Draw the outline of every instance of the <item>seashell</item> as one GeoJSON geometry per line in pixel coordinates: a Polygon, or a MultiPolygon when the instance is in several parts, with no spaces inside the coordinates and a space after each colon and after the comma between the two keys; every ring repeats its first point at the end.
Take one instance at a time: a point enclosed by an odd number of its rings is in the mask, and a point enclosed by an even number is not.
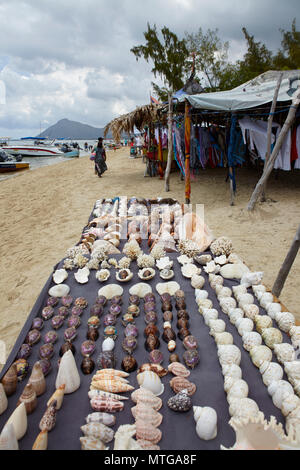
{"type": "Polygon", "coordinates": [[[41,366],[44,377],[46,377],[48,375],[52,368],[51,363],[49,360],[45,359],[38,361],[41,366]]]}
{"type": "MultiPolygon", "coordinates": [[[[135,323],[135,319],[132,314],[125,313],[127,314],[123,315],[122,319],[122,323],[125,328],[128,324],[133,324],[135,323]]],[[[108,326],[107,328],[109,328],[108,326]]]]}
{"type": "Polygon", "coordinates": [[[226,255],[222,255],[213,259],[216,264],[223,265],[227,264],[227,259],[226,255]]]}
{"type": "Polygon", "coordinates": [[[222,310],[225,314],[229,314],[230,309],[236,308],[237,305],[235,299],[234,299],[230,297],[225,297],[219,299],[220,306],[222,310]]]}
{"type": "Polygon", "coordinates": [[[81,325],[81,321],[79,316],[77,315],[71,315],[68,319],[68,320],[67,324],[68,328],[73,328],[71,327],[77,328],[81,325]]]}
{"type": "Polygon", "coordinates": [[[262,336],[263,340],[268,347],[272,349],[274,349],[274,345],[277,344],[281,344],[283,340],[283,338],[282,334],[279,329],[273,328],[267,328],[262,330],[262,336]]]}
{"type": "Polygon", "coordinates": [[[289,331],[289,335],[291,336],[292,340],[300,340],[300,326],[293,326],[289,331]]]}
{"type": "Polygon", "coordinates": [[[191,278],[191,284],[193,288],[198,290],[202,289],[205,283],[205,278],[202,276],[198,274],[193,274],[191,278]]]}
{"type": "Polygon", "coordinates": [[[140,299],[139,296],[135,295],[131,295],[129,298],[129,304],[133,305],[137,305],[137,307],[140,303],[140,299]]]}
{"type": "Polygon", "coordinates": [[[186,303],[184,298],[179,298],[181,299],[176,299],[176,303],[175,306],[177,311],[180,311],[186,309],[186,303]]]}
{"type": "Polygon", "coordinates": [[[204,310],[212,310],[213,304],[211,300],[210,299],[206,299],[204,300],[198,300],[197,303],[199,308],[198,309],[199,313],[202,314],[206,311],[204,310]]]}
{"type": "Polygon", "coordinates": [[[97,365],[99,369],[111,369],[115,367],[115,364],[116,360],[115,355],[113,351],[106,351],[100,353],[97,359],[97,365]]]}
{"type": "Polygon", "coordinates": [[[191,335],[190,331],[186,328],[181,328],[178,333],[178,337],[183,341],[185,337],[189,336],[191,335]]]}
{"type": "Polygon", "coordinates": [[[44,322],[42,318],[38,317],[36,317],[33,321],[32,325],[32,329],[41,331],[44,326],[44,322]]]}
{"type": "Polygon", "coordinates": [[[261,334],[264,329],[272,327],[273,323],[271,318],[267,315],[257,315],[254,319],[254,320],[256,326],[256,330],[261,334]]]}
{"type": "Polygon", "coordinates": [[[170,364],[176,362],[180,362],[179,356],[175,353],[171,353],[173,354],[170,354],[169,358],[169,362],[170,364]]]}
{"type": "Polygon", "coordinates": [[[168,343],[168,351],[171,352],[175,351],[176,347],[176,342],[174,340],[170,340],[168,343]]]}
{"type": "Polygon", "coordinates": [[[51,319],[51,324],[52,326],[55,330],[61,328],[63,326],[64,322],[64,316],[56,315],[51,319]]]}
{"type": "Polygon", "coordinates": [[[85,309],[88,305],[88,301],[83,297],[79,297],[75,299],[74,306],[77,306],[83,309],[85,309]]]}
{"type": "Polygon", "coordinates": [[[210,329],[210,335],[214,336],[217,333],[222,333],[225,331],[226,327],[226,325],[224,321],[219,319],[214,320],[214,319],[208,321],[208,325],[210,329]]]}
{"type": "Polygon", "coordinates": [[[284,369],[287,375],[290,379],[299,380],[300,380],[300,362],[296,360],[293,361],[284,363],[284,369]]]}
{"type": "Polygon", "coordinates": [[[189,323],[187,319],[183,317],[182,317],[178,320],[177,325],[177,327],[179,330],[183,328],[187,328],[189,327],[189,323]]]}
{"type": "Polygon", "coordinates": [[[137,405],[131,408],[131,410],[132,414],[136,421],[137,422],[144,422],[145,424],[149,424],[154,427],[157,428],[162,422],[163,416],[152,408],[142,403],[138,403],[137,405]]]}
{"type": "MultiPolygon", "coordinates": [[[[149,352],[159,348],[160,346],[160,342],[158,338],[155,335],[151,334],[147,336],[145,343],[145,349],[149,352]]],[[[165,332],[168,330],[164,330],[165,332]]]]}
{"type": "Polygon", "coordinates": [[[140,283],[136,284],[129,289],[129,294],[132,295],[136,295],[140,297],[140,298],[144,298],[148,293],[152,293],[152,289],[150,285],[146,283],[140,283]]]}
{"type": "Polygon", "coordinates": [[[70,287],[68,285],[64,284],[58,284],[60,285],[53,286],[53,287],[49,289],[48,294],[53,297],[60,298],[64,297],[68,295],[70,291],[70,287]]]}
{"type": "Polygon", "coordinates": [[[61,298],[61,302],[62,306],[67,307],[65,308],[70,308],[73,302],[73,299],[71,295],[66,295],[68,296],[65,296],[61,298]]]}
{"type": "Polygon", "coordinates": [[[278,303],[271,302],[273,303],[268,303],[266,309],[269,317],[272,317],[270,318],[275,319],[276,314],[280,312],[281,312],[281,305],[278,303]]]}
{"type": "Polygon", "coordinates": [[[246,285],[247,287],[251,287],[251,286],[260,284],[263,278],[264,273],[262,272],[253,272],[255,273],[249,272],[242,276],[241,283],[242,285],[246,285]]]}
{"type": "Polygon", "coordinates": [[[234,326],[238,320],[244,317],[244,312],[242,309],[238,308],[234,308],[229,310],[229,317],[230,321],[234,326]]]}
{"type": "Polygon", "coordinates": [[[239,380],[238,378],[229,376],[225,376],[224,379],[224,389],[226,393],[228,393],[235,382],[239,380]]]}
{"type": "Polygon", "coordinates": [[[90,316],[96,316],[100,317],[102,315],[103,311],[103,306],[99,304],[95,304],[91,307],[90,312],[90,316]]]}
{"type": "Polygon", "coordinates": [[[30,356],[32,352],[32,349],[30,345],[28,344],[23,344],[20,348],[17,357],[19,359],[28,359],[30,356]]]}
{"type": "Polygon", "coordinates": [[[80,351],[81,349],[81,354],[85,357],[89,357],[94,353],[96,346],[95,342],[90,340],[89,340],[82,342],[81,346],[80,351]]]}
{"type": "Polygon", "coordinates": [[[212,259],[211,255],[202,255],[194,257],[194,260],[198,263],[203,266],[212,261],[212,259]]]}
{"type": "Polygon", "coordinates": [[[228,364],[222,365],[222,372],[225,378],[230,377],[231,377],[234,379],[241,379],[242,377],[242,371],[240,367],[236,364],[232,363],[233,364],[228,364]]]}
{"type": "Polygon", "coordinates": [[[17,372],[17,368],[16,364],[12,364],[12,365],[8,370],[4,376],[1,381],[1,383],[4,389],[4,391],[7,397],[8,397],[14,394],[17,388],[18,379],[17,372]]]}
{"type": "Polygon", "coordinates": [[[195,292],[196,302],[199,298],[199,300],[204,300],[208,298],[208,292],[206,290],[196,289],[195,292]]]}
{"type": "Polygon", "coordinates": [[[183,390],[176,395],[170,398],[167,403],[168,407],[174,411],[181,412],[185,412],[189,411],[192,407],[192,401],[190,397],[188,395],[186,390],[183,390]]]}
{"type": "Polygon", "coordinates": [[[54,392],[50,398],[47,403],[47,407],[49,407],[52,402],[55,401],[56,403],[56,410],[58,410],[60,409],[62,405],[65,392],[65,384],[63,384],[54,392]]]}
{"type": "Polygon", "coordinates": [[[48,446],[48,431],[44,430],[39,433],[33,445],[32,450],[39,450],[37,451],[43,450],[47,450],[48,446]]]}
{"type": "Polygon", "coordinates": [[[177,260],[180,264],[184,266],[186,264],[194,263],[193,262],[193,258],[190,258],[186,255],[182,255],[178,257],[177,260]]]}
{"type": "Polygon", "coordinates": [[[92,409],[98,412],[104,412],[115,413],[123,410],[124,408],[124,403],[120,401],[111,398],[98,396],[96,396],[92,398],[90,402],[92,409]]]}
{"type": "Polygon", "coordinates": [[[122,369],[127,372],[132,372],[136,370],[137,368],[137,363],[134,357],[130,355],[129,355],[123,358],[121,365],[122,369]]]}
{"type": "Polygon", "coordinates": [[[244,274],[248,273],[249,269],[246,265],[242,263],[237,263],[239,264],[227,264],[221,267],[220,274],[223,278],[228,279],[234,279],[241,280],[244,274]]]}
{"type": "Polygon", "coordinates": [[[49,306],[45,306],[47,307],[44,307],[41,313],[42,318],[47,321],[48,320],[54,315],[54,311],[53,307],[49,306]]]}
{"type": "Polygon", "coordinates": [[[247,305],[243,305],[243,309],[246,317],[252,320],[254,320],[257,315],[259,315],[259,309],[257,305],[253,304],[245,304],[247,305]]]}
{"type": "Polygon", "coordinates": [[[72,341],[68,341],[62,345],[59,352],[60,357],[62,357],[66,352],[70,350],[72,351],[73,355],[75,355],[76,351],[75,347],[74,346],[71,342],[72,341]]]}
{"type": "Polygon", "coordinates": [[[262,344],[262,338],[260,334],[256,332],[250,331],[252,332],[247,332],[243,334],[242,338],[243,342],[243,347],[248,351],[250,351],[254,346],[258,346],[262,344]]]}
{"type": "Polygon", "coordinates": [[[160,271],[160,276],[162,279],[167,281],[172,279],[174,276],[174,271],[172,270],[166,269],[164,269],[160,271]]]}
{"type": "Polygon", "coordinates": [[[247,293],[247,289],[246,285],[242,284],[241,284],[237,286],[233,286],[232,289],[235,296],[237,297],[238,295],[245,294],[247,293]]]}
{"type": "Polygon", "coordinates": [[[70,394],[76,391],[80,386],[80,377],[77,368],[75,360],[71,350],[68,350],[63,356],[60,363],[55,385],[57,390],[61,385],[65,384],[65,394],[70,394]]]}
{"type": "Polygon", "coordinates": [[[266,362],[271,362],[272,360],[272,350],[266,346],[262,345],[258,346],[254,346],[250,351],[250,353],[251,359],[254,365],[258,368],[260,368],[263,362],[268,361],[266,362]]]}
{"type": "Polygon", "coordinates": [[[17,369],[17,377],[19,382],[23,380],[26,376],[29,370],[29,364],[26,359],[19,358],[21,359],[17,359],[14,363],[16,365],[17,369]]]}
{"type": "Polygon", "coordinates": [[[174,295],[176,291],[180,289],[179,283],[172,281],[164,283],[159,283],[156,285],[156,289],[159,295],[161,295],[165,293],[169,293],[172,297],[174,295]]]}
{"type": "Polygon", "coordinates": [[[144,297],[144,303],[153,302],[154,302],[154,305],[156,301],[155,296],[153,293],[154,292],[151,292],[147,293],[144,297]]]}
{"type": "Polygon", "coordinates": [[[266,309],[269,304],[274,302],[274,298],[272,293],[268,292],[266,292],[260,297],[259,301],[261,306],[262,307],[266,309]]]}
{"type": "Polygon", "coordinates": [[[27,415],[26,410],[25,403],[22,402],[20,405],[18,405],[9,418],[5,425],[5,427],[9,425],[13,426],[16,439],[19,440],[26,434],[27,428],[27,415]]]}
{"type": "Polygon", "coordinates": [[[300,406],[300,398],[296,396],[293,392],[293,394],[287,395],[282,401],[281,408],[282,414],[286,417],[300,406]]]}
{"type": "Polygon", "coordinates": [[[156,305],[155,301],[151,301],[149,302],[145,302],[144,305],[144,309],[145,313],[152,312],[150,311],[155,311],[156,305]]]}
{"type": "Polygon", "coordinates": [[[186,310],[179,310],[177,313],[177,317],[178,319],[183,318],[187,320],[189,320],[190,316],[189,318],[189,315],[186,310]]]}
{"type": "Polygon", "coordinates": [[[160,364],[146,363],[147,364],[143,364],[138,370],[137,374],[147,371],[151,371],[155,373],[160,377],[163,377],[168,374],[168,370],[164,369],[160,364]]]}
{"type": "Polygon", "coordinates": [[[104,352],[109,351],[113,351],[115,346],[115,342],[114,341],[111,337],[108,337],[103,341],[102,346],[102,351],[104,352]]]}
{"type": "Polygon", "coordinates": [[[201,271],[200,270],[197,266],[191,263],[187,263],[182,266],[181,271],[182,275],[187,278],[191,279],[194,275],[196,275],[200,274],[201,271]]]}
{"type": "Polygon", "coordinates": [[[236,398],[231,401],[229,408],[229,412],[232,417],[236,418],[245,419],[249,417],[255,417],[259,416],[259,408],[257,404],[254,400],[247,398],[236,398]]]}
{"type": "Polygon", "coordinates": [[[64,340],[68,342],[73,341],[77,336],[77,331],[75,327],[69,327],[71,328],[67,328],[64,332],[64,340]]]}
{"type": "Polygon", "coordinates": [[[46,306],[49,306],[53,308],[54,307],[58,304],[59,300],[57,297],[51,297],[51,296],[47,299],[46,306]]]}
{"type": "Polygon", "coordinates": [[[155,364],[159,365],[163,362],[164,358],[162,352],[158,350],[154,349],[156,350],[152,350],[149,355],[149,361],[151,364],[155,364]]]}
{"type": "Polygon", "coordinates": [[[163,318],[164,322],[169,322],[171,325],[171,323],[173,319],[173,313],[170,311],[165,311],[163,314],[163,318]]]}
{"type": "Polygon", "coordinates": [[[144,423],[143,421],[138,420],[136,423],[136,436],[137,440],[145,440],[150,442],[154,444],[156,444],[161,440],[162,436],[162,432],[158,429],[148,423],[144,423]]]}
{"type": "Polygon", "coordinates": [[[173,261],[171,261],[169,257],[163,257],[156,261],[156,265],[159,270],[170,269],[171,269],[173,265],[173,261]]]}
{"type": "Polygon", "coordinates": [[[194,406],[193,408],[194,418],[196,425],[196,432],[199,438],[206,441],[215,439],[217,435],[217,415],[216,411],[212,408],[208,407],[204,407],[194,406]]]}
{"type": "MultiPolygon", "coordinates": [[[[130,391],[134,389],[132,386],[119,380],[117,380],[102,378],[104,379],[102,379],[98,381],[92,381],[93,389],[100,390],[112,393],[121,393],[130,391]]],[[[102,410],[95,410],[98,411],[104,411],[102,410]]]]}
{"type": "Polygon", "coordinates": [[[186,390],[188,395],[191,396],[195,394],[197,388],[195,384],[190,382],[185,378],[181,376],[177,376],[173,378],[172,378],[170,382],[169,383],[172,389],[176,394],[183,390],[186,390]]]}
{"type": "Polygon", "coordinates": [[[33,384],[28,383],[25,387],[18,401],[17,405],[21,404],[19,403],[24,403],[25,405],[27,415],[30,414],[36,409],[37,405],[37,398],[36,393],[32,385],[33,384]]]}
{"type": "Polygon", "coordinates": [[[35,392],[37,397],[43,394],[46,390],[46,383],[42,368],[39,362],[36,362],[33,367],[32,372],[29,379],[28,384],[31,384],[35,392]]]}
{"type": "Polygon", "coordinates": [[[49,432],[55,427],[57,414],[56,404],[55,400],[51,402],[39,423],[39,427],[41,431],[45,431],[49,432]]]}
{"type": "Polygon", "coordinates": [[[190,336],[185,337],[183,341],[183,345],[185,348],[186,349],[196,349],[198,348],[198,344],[196,339],[195,337],[190,335],[190,336]]]}
{"type": "MultiPolygon", "coordinates": [[[[111,313],[109,313],[104,316],[103,321],[104,326],[114,326],[117,322],[117,316],[111,313]]],[[[119,307],[118,305],[117,307],[119,307]]]]}
{"type": "Polygon", "coordinates": [[[96,412],[89,414],[86,418],[86,422],[87,424],[92,423],[100,423],[105,425],[106,426],[114,426],[116,422],[116,417],[108,413],[100,412],[96,412]]]}
{"type": "Polygon", "coordinates": [[[162,384],[160,379],[158,375],[155,373],[151,371],[146,371],[137,375],[137,381],[139,385],[139,386],[151,391],[155,396],[159,396],[163,393],[164,389],[164,385],[162,384]]]}
{"type": "Polygon", "coordinates": [[[96,316],[94,316],[89,318],[87,323],[88,327],[93,328],[99,328],[100,324],[100,321],[98,317],[96,316]]]}
{"type": "Polygon", "coordinates": [[[218,311],[215,309],[205,309],[203,315],[204,320],[206,325],[209,326],[209,322],[212,320],[217,320],[218,318],[218,311]]]}
{"type": "Polygon", "coordinates": [[[109,300],[110,300],[115,296],[119,295],[120,297],[123,293],[123,288],[120,286],[116,284],[110,284],[106,286],[99,289],[98,294],[98,298],[100,298],[104,297],[109,300]]]}
{"type": "Polygon", "coordinates": [[[40,359],[46,359],[50,360],[54,353],[54,348],[52,343],[47,343],[49,344],[45,344],[39,348],[39,355],[40,359]]]}
{"type": "Polygon", "coordinates": [[[132,336],[128,336],[127,338],[126,336],[122,343],[122,348],[127,352],[130,354],[136,349],[137,345],[137,341],[136,337],[132,336]]]}
{"type": "Polygon", "coordinates": [[[185,363],[187,367],[193,369],[197,366],[200,361],[200,358],[198,352],[195,350],[188,350],[184,352],[183,357],[185,363]]]}
{"type": "Polygon", "coordinates": [[[135,317],[139,316],[140,310],[138,306],[134,305],[130,305],[127,310],[127,313],[129,313],[133,315],[135,317]]]}
{"type": "Polygon", "coordinates": [[[235,326],[237,327],[239,335],[242,336],[243,336],[244,333],[253,331],[254,327],[254,323],[251,319],[245,318],[243,318],[236,321],[235,326]]]}
{"type": "Polygon", "coordinates": [[[71,315],[76,316],[81,316],[83,313],[84,309],[81,307],[77,305],[76,305],[72,307],[71,311],[71,315]]]}
{"type": "Polygon", "coordinates": [[[39,331],[40,330],[34,329],[32,330],[30,330],[26,337],[25,342],[31,346],[35,345],[36,344],[40,341],[41,335],[39,331]]]}
{"type": "Polygon", "coordinates": [[[139,278],[143,280],[150,280],[154,278],[156,273],[154,268],[144,268],[140,270],[139,269],[138,276],[139,278]]]}
{"type": "Polygon", "coordinates": [[[186,378],[190,376],[190,371],[187,370],[185,366],[178,362],[173,362],[168,366],[168,370],[174,375],[180,377],[186,378]]]}
{"type": "MultiPolygon", "coordinates": [[[[239,307],[240,306],[242,308],[249,304],[253,305],[254,301],[254,297],[251,294],[247,293],[246,294],[242,294],[238,296],[239,307]]],[[[258,311],[259,313],[259,310],[258,311]]]]}
{"type": "Polygon", "coordinates": [[[117,281],[122,282],[126,282],[130,281],[133,277],[133,273],[129,270],[131,269],[121,269],[121,270],[116,272],[116,277],[117,281]]]}
{"type": "Polygon", "coordinates": [[[208,274],[216,274],[220,272],[220,266],[215,263],[214,261],[210,261],[209,264],[208,262],[204,268],[204,271],[208,274]]]}
{"type": "Polygon", "coordinates": [[[218,355],[221,366],[226,365],[234,364],[239,365],[241,360],[241,352],[239,348],[237,346],[233,345],[219,345],[218,348],[218,355]]]}
{"type": "Polygon", "coordinates": [[[294,315],[288,312],[283,312],[281,313],[276,315],[276,320],[280,329],[285,332],[288,333],[290,329],[294,326],[295,326],[295,319],[294,315]]]}
{"type": "Polygon", "coordinates": [[[278,380],[280,381],[273,382],[269,385],[268,390],[272,397],[272,400],[274,404],[277,408],[281,409],[283,400],[289,395],[294,393],[293,388],[290,383],[283,380],[278,380]]]}
{"type": "Polygon", "coordinates": [[[262,378],[264,383],[267,387],[274,381],[277,381],[282,379],[283,375],[283,371],[282,367],[278,364],[273,362],[268,362],[266,361],[261,364],[260,369],[260,373],[262,374],[262,378]]]}
{"type": "Polygon", "coordinates": [[[53,280],[55,283],[56,284],[61,284],[68,278],[68,274],[66,270],[64,269],[57,269],[53,274],[53,280]]]}
{"type": "Polygon", "coordinates": [[[222,332],[224,333],[216,333],[214,336],[217,345],[232,345],[233,343],[233,337],[230,333],[226,332],[222,332]]]}
{"type": "Polygon", "coordinates": [[[7,409],[8,405],[7,395],[6,395],[4,387],[2,383],[0,383],[0,415],[7,409]]]}
{"type": "Polygon", "coordinates": [[[99,439],[96,439],[92,437],[81,437],[79,438],[81,445],[81,450],[106,450],[105,444],[99,439]]]}
{"type": "Polygon", "coordinates": [[[6,424],[2,430],[2,431],[0,435],[0,451],[3,450],[19,450],[19,446],[16,437],[13,425],[11,424],[6,424]]]}
{"type": "Polygon", "coordinates": [[[112,441],[114,437],[114,431],[102,423],[97,423],[93,422],[85,425],[80,428],[83,433],[85,437],[93,437],[99,439],[104,443],[108,443],[112,441]]]}
{"type": "Polygon", "coordinates": [[[254,285],[253,284],[252,289],[256,297],[258,298],[258,295],[261,294],[261,295],[266,292],[266,287],[264,285],[260,284],[256,285],[254,285]]]}
{"type": "Polygon", "coordinates": [[[245,398],[248,396],[249,390],[248,384],[244,380],[240,379],[235,381],[234,382],[229,390],[227,397],[227,398],[229,405],[233,399],[240,398],[245,398]]]}
{"type": "Polygon", "coordinates": [[[96,279],[100,282],[105,282],[109,279],[110,275],[110,271],[107,269],[100,269],[102,270],[98,270],[95,275],[96,279]]]}
{"type": "Polygon", "coordinates": [[[221,298],[222,297],[231,297],[232,295],[232,291],[231,289],[227,287],[223,287],[222,285],[217,285],[215,289],[217,296],[221,298]]]}
{"type": "Polygon", "coordinates": [[[140,388],[136,390],[131,394],[131,398],[135,403],[139,404],[141,403],[146,405],[152,408],[156,411],[160,410],[162,406],[162,400],[154,394],[149,390],[142,387],[140,387],[140,388]]]}

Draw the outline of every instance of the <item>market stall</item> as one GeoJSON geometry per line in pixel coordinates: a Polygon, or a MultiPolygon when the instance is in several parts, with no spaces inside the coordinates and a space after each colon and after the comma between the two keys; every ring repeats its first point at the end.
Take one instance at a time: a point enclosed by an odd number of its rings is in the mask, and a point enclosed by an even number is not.
{"type": "Polygon", "coordinates": [[[79,242],[54,269],[38,299],[1,373],[0,410],[0,448],[46,449],[175,450],[215,450],[234,447],[236,440],[235,430],[249,419],[261,430],[261,422],[269,423],[264,432],[264,439],[257,443],[256,432],[249,436],[249,447],[283,448],[289,446],[300,448],[296,433],[299,428],[299,366],[295,354],[300,335],[295,320],[262,284],[262,273],[251,273],[235,253],[231,241],[223,237],[214,241],[209,229],[193,214],[182,214],[182,207],[174,200],[143,200],[118,198],[97,201],[79,242]],[[44,373],[39,375],[38,361],[44,373]],[[17,376],[14,364],[18,360],[17,376]]]}

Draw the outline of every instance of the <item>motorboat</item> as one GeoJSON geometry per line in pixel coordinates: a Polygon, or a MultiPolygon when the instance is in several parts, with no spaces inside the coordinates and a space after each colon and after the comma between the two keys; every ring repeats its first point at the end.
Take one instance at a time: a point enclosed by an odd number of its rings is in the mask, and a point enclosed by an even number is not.
{"type": "Polygon", "coordinates": [[[63,156],[64,154],[61,148],[54,146],[54,140],[49,141],[49,139],[43,138],[38,139],[31,137],[26,137],[17,142],[13,145],[2,146],[2,149],[6,152],[11,155],[20,155],[31,157],[52,157],[63,156]]]}
{"type": "Polygon", "coordinates": [[[28,162],[23,162],[22,159],[23,158],[21,155],[17,155],[14,157],[5,152],[1,146],[0,151],[0,173],[13,172],[26,169],[29,169],[30,165],[28,162]]]}

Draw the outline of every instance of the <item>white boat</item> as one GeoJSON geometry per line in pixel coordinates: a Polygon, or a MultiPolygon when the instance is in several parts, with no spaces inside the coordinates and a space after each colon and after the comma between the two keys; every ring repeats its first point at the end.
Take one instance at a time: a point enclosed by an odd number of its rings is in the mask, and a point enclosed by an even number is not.
{"type": "Polygon", "coordinates": [[[54,140],[50,142],[46,139],[25,138],[17,142],[13,145],[7,145],[2,147],[5,151],[11,155],[21,155],[29,157],[50,157],[63,156],[64,152],[59,148],[53,144],[54,140]],[[26,143],[22,142],[26,141],[26,143]]]}

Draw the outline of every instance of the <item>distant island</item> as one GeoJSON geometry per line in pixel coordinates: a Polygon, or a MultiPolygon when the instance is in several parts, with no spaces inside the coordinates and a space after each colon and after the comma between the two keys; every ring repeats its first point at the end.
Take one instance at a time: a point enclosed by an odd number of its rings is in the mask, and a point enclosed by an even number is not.
{"type": "MultiPolygon", "coordinates": [[[[72,140],[96,140],[100,137],[104,137],[104,128],[96,128],[92,126],[78,122],[67,119],[62,119],[55,124],[51,126],[37,136],[35,138],[41,138],[60,139],[64,138],[72,140]]],[[[110,139],[112,138],[112,134],[108,132],[107,138],[110,139]]]]}

